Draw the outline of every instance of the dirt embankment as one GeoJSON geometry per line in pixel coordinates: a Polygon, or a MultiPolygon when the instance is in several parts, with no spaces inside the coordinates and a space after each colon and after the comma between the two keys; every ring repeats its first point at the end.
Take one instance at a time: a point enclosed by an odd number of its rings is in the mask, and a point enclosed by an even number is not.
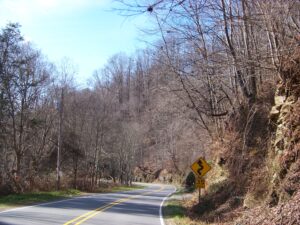
{"type": "Polygon", "coordinates": [[[267,225],[284,224],[300,224],[300,135],[300,48],[299,46],[290,56],[282,60],[283,66],[280,72],[282,80],[279,82],[275,97],[275,104],[271,111],[270,116],[272,143],[268,156],[268,163],[269,175],[271,179],[267,190],[269,194],[267,201],[262,205],[254,208],[245,212],[243,217],[239,219],[237,224],[246,225],[259,225],[263,224],[267,225]]]}
{"type": "Polygon", "coordinates": [[[227,132],[223,139],[215,142],[213,146],[216,164],[208,180],[209,184],[208,192],[199,203],[190,208],[190,217],[197,221],[212,224],[234,224],[245,225],[300,224],[300,97],[300,46],[282,61],[282,68],[279,72],[281,78],[275,90],[269,89],[253,106],[241,106],[238,113],[228,121],[227,132]]]}

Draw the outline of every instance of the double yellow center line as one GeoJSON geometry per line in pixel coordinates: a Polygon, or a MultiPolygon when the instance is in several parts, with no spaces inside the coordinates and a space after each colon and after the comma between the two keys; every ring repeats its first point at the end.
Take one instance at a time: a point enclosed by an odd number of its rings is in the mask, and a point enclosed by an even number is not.
{"type": "Polygon", "coordinates": [[[66,225],[70,225],[72,224],[77,225],[81,224],[87,220],[108,209],[123,202],[136,198],[140,196],[147,195],[156,192],[162,191],[164,188],[165,187],[161,187],[160,189],[153,191],[147,192],[142,194],[136,195],[129,197],[120,199],[108,204],[101,207],[95,209],[82,215],[71,220],[63,224],[66,225]]]}

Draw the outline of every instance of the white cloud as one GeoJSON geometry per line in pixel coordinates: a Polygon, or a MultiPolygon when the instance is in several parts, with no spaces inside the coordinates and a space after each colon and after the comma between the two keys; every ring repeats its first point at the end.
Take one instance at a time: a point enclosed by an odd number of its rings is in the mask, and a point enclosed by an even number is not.
{"type": "Polygon", "coordinates": [[[49,15],[55,15],[58,13],[65,13],[72,12],[89,7],[102,7],[108,4],[112,0],[0,0],[0,21],[5,23],[9,21],[15,22],[17,21],[22,23],[31,21],[37,19],[42,16],[49,15]]]}

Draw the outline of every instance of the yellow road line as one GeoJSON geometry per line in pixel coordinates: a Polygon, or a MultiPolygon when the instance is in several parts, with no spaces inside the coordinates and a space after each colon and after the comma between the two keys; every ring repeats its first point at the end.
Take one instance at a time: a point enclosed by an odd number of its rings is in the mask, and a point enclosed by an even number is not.
{"type": "Polygon", "coordinates": [[[111,204],[107,206],[100,210],[98,210],[90,215],[79,221],[74,225],[78,225],[95,216],[101,212],[114,206],[115,205],[122,203],[120,202],[116,202],[118,203],[111,204]]]}
{"type": "Polygon", "coordinates": [[[137,197],[149,194],[156,192],[158,192],[164,189],[164,187],[161,187],[160,189],[153,191],[148,192],[130,197],[120,199],[108,204],[101,207],[95,209],[82,215],[71,220],[63,224],[65,225],[69,225],[73,223],[75,223],[75,225],[78,225],[95,216],[101,212],[114,206],[131,199],[137,198],[137,197]]]}
{"type": "Polygon", "coordinates": [[[69,225],[84,217],[89,215],[98,210],[101,210],[101,208],[105,208],[105,206],[101,207],[91,211],[84,214],[69,221],[63,224],[65,225],[69,225]]]}

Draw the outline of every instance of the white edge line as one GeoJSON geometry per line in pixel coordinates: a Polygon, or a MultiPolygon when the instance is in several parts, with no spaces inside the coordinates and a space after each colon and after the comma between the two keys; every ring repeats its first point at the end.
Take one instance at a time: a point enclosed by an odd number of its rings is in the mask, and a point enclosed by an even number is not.
{"type": "MultiPolygon", "coordinates": [[[[28,206],[18,207],[15,208],[2,211],[0,211],[0,214],[12,211],[14,211],[22,209],[34,207],[38,206],[47,205],[63,202],[70,201],[82,198],[87,198],[98,195],[96,194],[92,195],[89,195],[76,197],[72,197],[67,199],[57,201],[53,201],[37,204],[32,205],[28,206]]],[[[103,193],[98,193],[101,194],[103,193]]]]}
{"type": "Polygon", "coordinates": [[[165,225],[165,223],[163,217],[162,209],[165,201],[174,193],[176,192],[176,187],[174,187],[174,191],[170,193],[165,197],[164,198],[160,205],[159,213],[160,221],[161,225],[165,225]]]}
{"type": "MultiPolygon", "coordinates": [[[[84,196],[72,197],[67,199],[56,201],[47,202],[38,204],[34,204],[29,206],[18,207],[2,211],[0,211],[0,214],[6,213],[7,212],[19,210],[27,208],[35,207],[38,206],[47,205],[63,202],[70,201],[82,198],[88,198],[99,195],[112,194],[117,194],[115,193],[98,193],[96,194],[92,194],[84,196]]],[[[127,192],[131,192],[129,191],[124,191],[127,192]]],[[[140,190],[145,190],[143,189],[142,189],[140,190]]]]}

